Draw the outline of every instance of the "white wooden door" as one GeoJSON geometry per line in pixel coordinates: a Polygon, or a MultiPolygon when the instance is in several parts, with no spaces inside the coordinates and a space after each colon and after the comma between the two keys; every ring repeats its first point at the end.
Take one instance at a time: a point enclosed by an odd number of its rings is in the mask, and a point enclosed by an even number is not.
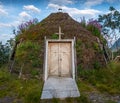
{"type": "Polygon", "coordinates": [[[71,59],[72,61],[71,56],[71,43],[49,43],[48,46],[48,64],[49,76],[61,76],[59,77],[64,76],[70,77],[71,75],[71,63],[72,65],[71,59]]]}

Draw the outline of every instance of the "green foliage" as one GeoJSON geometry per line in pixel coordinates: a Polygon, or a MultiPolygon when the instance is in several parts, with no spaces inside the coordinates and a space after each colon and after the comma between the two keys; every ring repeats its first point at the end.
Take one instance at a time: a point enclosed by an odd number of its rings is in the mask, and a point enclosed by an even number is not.
{"type": "Polygon", "coordinates": [[[103,33],[105,34],[109,34],[109,32],[113,32],[109,30],[115,30],[116,29],[120,30],[119,25],[120,27],[120,23],[118,22],[120,19],[120,12],[115,9],[114,7],[110,7],[109,10],[110,12],[106,14],[102,15],[99,15],[98,21],[99,19],[99,21],[102,25],[103,29],[103,33]]]}
{"type": "Polygon", "coordinates": [[[9,72],[5,70],[7,69],[4,68],[0,68],[0,83],[3,83],[10,80],[10,76],[11,76],[9,72]]]}
{"type": "Polygon", "coordinates": [[[42,90],[43,82],[42,80],[34,79],[30,78],[32,79],[27,80],[17,79],[19,78],[14,75],[11,75],[7,70],[3,69],[1,70],[0,71],[0,98],[7,97],[7,96],[10,97],[14,97],[16,98],[13,102],[17,103],[14,101],[21,99],[22,101],[22,103],[39,103],[40,99],[41,92],[42,90]]]}
{"type": "Polygon", "coordinates": [[[76,44],[76,48],[77,48],[82,45],[82,41],[79,39],[78,39],[76,44]]]}
{"type": "Polygon", "coordinates": [[[42,92],[43,82],[40,78],[40,80],[31,78],[32,79],[21,80],[23,79],[17,79],[19,78],[15,76],[8,73],[10,72],[6,71],[3,69],[4,70],[0,70],[0,98],[3,98],[8,96],[9,97],[15,97],[15,100],[14,98],[13,103],[19,102],[16,100],[21,100],[22,103],[59,103],[63,102],[64,103],[71,103],[75,102],[76,103],[90,103],[89,99],[85,96],[87,95],[81,94],[81,96],[77,98],[67,98],[63,100],[52,98],[54,99],[48,100],[40,100],[41,92],[42,92]],[[2,77],[2,82],[1,80],[2,77]]]}
{"type": "Polygon", "coordinates": [[[94,89],[90,84],[89,86],[89,82],[88,84],[87,82],[82,80],[82,78],[81,76],[81,80],[77,80],[77,82],[78,88],[79,88],[81,93],[86,92],[90,92],[94,90],[94,89]]]}
{"type": "Polygon", "coordinates": [[[33,87],[27,89],[27,93],[25,97],[25,103],[39,103],[40,99],[40,94],[41,96],[40,91],[40,89],[39,84],[38,86],[33,88],[33,87]]]}
{"type": "Polygon", "coordinates": [[[92,32],[92,34],[100,38],[101,34],[101,33],[98,28],[93,25],[87,25],[87,29],[92,32]]]}
{"type": "Polygon", "coordinates": [[[81,44],[82,46],[82,42],[79,38],[76,43],[76,50],[78,55],[80,56],[82,53],[81,44]]]}
{"type": "Polygon", "coordinates": [[[40,61],[39,54],[39,52],[41,48],[40,44],[30,41],[25,41],[27,42],[24,42],[21,44],[20,45],[17,49],[16,54],[16,59],[20,62],[27,62],[25,61],[29,62],[27,61],[32,62],[30,63],[34,65],[32,66],[38,66],[36,64],[40,61]]]}
{"type": "Polygon", "coordinates": [[[85,17],[82,17],[80,23],[82,27],[86,28],[86,22],[85,17]]]}
{"type": "Polygon", "coordinates": [[[11,77],[11,74],[6,70],[6,68],[0,68],[0,98],[5,97],[6,95],[10,95],[11,93],[9,93],[10,92],[10,87],[9,87],[10,85],[9,85],[9,81],[10,81],[14,78],[11,77]],[[9,85],[9,86],[8,85],[9,85]]]}
{"type": "MultiPolygon", "coordinates": [[[[110,38],[111,39],[110,42],[107,43],[111,44],[112,47],[111,41],[117,40],[119,36],[120,30],[120,22],[117,21],[120,21],[120,12],[113,7],[110,7],[109,10],[109,12],[103,15],[99,15],[98,20],[101,24],[102,26],[102,35],[103,33],[106,37],[107,41],[110,41],[108,39],[110,38]]],[[[116,43],[116,48],[118,45],[118,43],[116,43]]]]}
{"type": "Polygon", "coordinates": [[[37,43],[30,41],[25,41],[27,42],[22,42],[24,43],[20,44],[18,48],[21,50],[26,49],[27,50],[31,49],[38,50],[39,46],[37,43]]]}
{"type": "Polygon", "coordinates": [[[42,62],[40,57],[39,56],[40,54],[39,53],[41,50],[41,45],[35,42],[29,41],[25,41],[27,42],[24,42],[18,46],[16,53],[16,62],[17,68],[19,65],[19,71],[21,67],[24,63],[25,66],[23,68],[23,73],[24,73],[33,74],[31,75],[37,74],[32,72],[37,68],[39,68],[39,70],[42,66],[42,62]]]}
{"type": "Polygon", "coordinates": [[[91,102],[87,97],[86,95],[82,94],[81,94],[80,98],[75,98],[77,99],[77,103],[91,103],[91,102]]]}
{"type": "Polygon", "coordinates": [[[80,71],[84,68],[81,67],[83,66],[79,64],[77,67],[77,75],[80,75],[80,71]]]}
{"type": "MultiPolygon", "coordinates": [[[[36,18],[32,19],[34,20],[30,20],[19,25],[18,28],[18,32],[17,30],[18,35],[23,33],[30,28],[38,23],[38,19],[36,18]]],[[[15,34],[16,34],[16,33],[15,32],[15,34]]]]}
{"type": "MultiPolygon", "coordinates": [[[[88,92],[96,91],[96,89],[100,91],[101,92],[105,92],[112,94],[120,94],[120,73],[120,68],[119,70],[120,64],[118,63],[110,63],[107,67],[107,68],[96,70],[97,69],[91,70],[85,70],[81,68],[81,66],[78,67],[80,68],[78,72],[80,77],[77,82],[79,90],[80,90],[81,96],[77,98],[67,98],[63,100],[58,99],[46,100],[40,100],[40,97],[43,85],[43,82],[40,78],[40,80],[33,78],[24,80],[20,79],[14,75],[11,75],[8,71],[4,69],[0,69],[0,98],[7,97],[5,96],[14,97],[14,95],[16,99],[13,102],[13,103],[20,99],[23,103],[60,103],[91,103],[88,97],[85,93],[88,92]]],[[[105,103],[116,103],[113,101],[109,100],[105,103]]],[[[36,71],[32,71],[35,72],[32,74],[36,74],[36,71]]]]}
{"type": "Polygon", "coordinates": [[[0,43],[0,67],[7,63],[8,63],[9,58],[10,48],[9,43],[4,44],[3,45],[1,41],[0,43]]]}
{"type": "Polygon", "coordinates": [[[107,100],[109,101],[106,101],[106,103],[118,103],[116,102],[111,100],[107,100]]]}
{"type": "Polygon", "coordinates": [[[93,45],[94,50],[95,50],[99,51],[100,49],[98,43],[94,42],[93,45]]]}
{"type": "Polygon", "coordinates": [[[98,37],[102,42],[102,43],[106,44],[107,43],[105,38],[104,40],[104,38],[101,34],[102,26],[98,21],[99,20],[94,20],[93,18],[88,20],[88,22],[86,25],[86,21],[84,17],[80,19],[82,20],[81,21],[80,24],[85,28],[90,31],[93,35],[98,37]]]}
{"type": "Polygon", "coordinates": [[[108,68],[101,69],[85,70],[82,69],[78,72],[80,72],[79,76],[85,81],[89,83],[98,89],[98,90],[102,92],[106,92],[112,94],[120,94],[120,81],[119,83],[120,79],[120,75],[119,77],[120,73],[120,68],[119,70],[120,64],[118,63],[111,63],[106,67],[108,68]]]}
{"type": "Polygon", "coordinates": [[[120,53],[120,49],[116,50],[118,51],[113,51],[113,55],[114,59],[118,56],[119,56],[120,53]]]}
{"type": "Polygon", "coordinates": [[[52,34],[51,39],[58,39],[60,37],[56,34],[52,34]]]}
{"type": "Polygon", "coordinates": [[[94,69],[100,69],[101,67],[100,63],[98,61],[94,61],[93,65],[94,69]]]}
{"type": "Polygon", "coordinates": [[[34,71],[34,68],[31,72],[32,76],[34,76],[39,75],[39,71],[35,69],[34,71]]]}

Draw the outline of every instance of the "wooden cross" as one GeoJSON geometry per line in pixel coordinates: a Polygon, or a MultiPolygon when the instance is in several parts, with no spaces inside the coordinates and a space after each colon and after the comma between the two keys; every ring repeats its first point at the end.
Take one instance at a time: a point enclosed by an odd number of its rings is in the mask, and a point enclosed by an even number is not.
{"type": "Polygon", "coordinates": [[[59,40],[61,40],[61,35],[65,33],[62,33],[61,31],[61,27],[59,25],[59,33],[55,33],[59,35],[59,40]]]}

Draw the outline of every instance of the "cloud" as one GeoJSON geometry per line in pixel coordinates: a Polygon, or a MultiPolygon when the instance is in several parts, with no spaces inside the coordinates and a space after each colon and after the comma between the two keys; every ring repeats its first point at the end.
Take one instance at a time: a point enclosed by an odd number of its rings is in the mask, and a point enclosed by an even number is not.
{"type": "Polygon", "coordinates": [[[12,32],[13,29],[17,29],[17,27],[20,23],[20,21],[12,21],[14,22],[4,23],[0,23],[0,41],[1,41],[5,44],[7,40],[11,39],[9,38],[14,38],[14,34],[12,32]]]}
{"type": "Polygon", "coordinates": [[[4,16],[9,14],[8,13],[1,4],[0,7],[0,16],[4,16]]]}
{"type": "Polygon", "coordinates": [[[94,6],[102,3],[104,0],[87,0],[84,5],[88,7],[94,6]]]}
{"type": "Polygon", "coordinates": [[[101,4],[104,2],[111,3],[120,1],[118,0],[87,0],[84,4],[86,8],[87,6],[87,8],[101,4]]]}
{"type": "Polygon", "coordinates": [[[26,20],[26,19],[30,19],[31,17],[27,12],[23,11],[24,12],[19,13],[20,18],[26,20]]]}
{"type": "Polygon", "coordinates": [[[65,6],[60,6],[56,4],[48,4],[48,8],[55,9],[53,10],[57,9],[56,10],[59,8],[62,8],[62,10],[68,13],[72,16],[77,16],[75,15],[84,16],[96,16],[94,15],[98,14],[102,12],[94,9],[85,9],[81,10],[76,8],[72,8],[65,6]]]}
{"type": "Polygon", "coordinates": [[[116,2],[120,2],[119,0],[105,0],[110,3],[116,2]]]}
{"type": "Polygon", "coordinates": [[[28,5],[26,6],[25,6],[22,8],[28,11],[36,13],[40,13],[42,11],[33,5],[28,5]]]}
{"type": "Polygon", "coordinates": [[[10,24],[0,23],[0,28],[7,27],[11,27],[13,25],[10,24]]]}
{"type": "Polygon", "coordinates": [[[12,34],[1,34],[0,37],[0,42],[1,40],[4,45],[8,39],[9,41],[9,39],[14,37],[14,35],[12,34]]]}
{"type": "Polygon", "coordinates": [[[0,23],[0,29],[7,28],[5,29],[10,28],[17,27],[21,22],[16,20],[16,21],[11,22],[7,23],[0,23]]]}
{"type": "Polygon", "coordinates": [[[73,1],[71,0],[50,0],[50,3],[54,4],[61,5],[73,4],[73,1]]]}

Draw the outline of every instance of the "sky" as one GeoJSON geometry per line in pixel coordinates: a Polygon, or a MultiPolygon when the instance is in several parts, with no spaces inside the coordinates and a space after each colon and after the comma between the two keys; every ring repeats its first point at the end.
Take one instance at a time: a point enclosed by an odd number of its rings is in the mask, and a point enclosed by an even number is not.
{"type": "Polygon", "coordinates": [[[66,12],[67,13],[77,21],[81,21],[81,17],[85,17],[87,19],[93,18],[97,18],[99,16],[97,15],[102,15],[106,13],[108,13],[110,5],[111,6],[112,6],[118,10],[119,12],[120,10],[120,0],[0,0],[0,42],[1,40],[3,44],[4,43],[11,38],[14,38],[13,29],[16,29],[17,30],[18,25],[20,25],[22,23],[33,19],[36,18],[40,21],[52,13],[58,12],[58,8],[62,8],[62,12],[66,12]]]}

